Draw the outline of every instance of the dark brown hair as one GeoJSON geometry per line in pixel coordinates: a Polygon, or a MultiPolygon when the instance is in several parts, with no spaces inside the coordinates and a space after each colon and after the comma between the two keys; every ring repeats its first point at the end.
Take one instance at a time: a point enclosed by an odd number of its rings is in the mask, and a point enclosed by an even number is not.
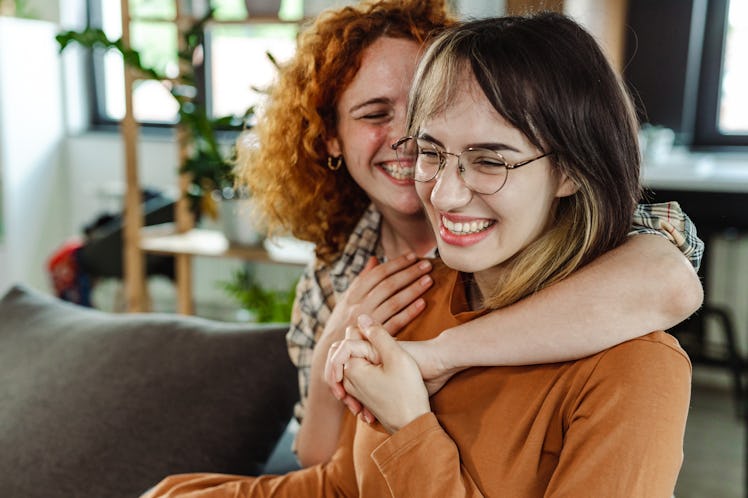
{"type": "Polygon", "coordinates": [[[628,94],[592,36],[570,18],[555,13],[540,13],[535,15],[475,20],[449,29],[434,41],[420,62],[411,91],[408,115],[408,135],[416,135],[421,122],[446,109],[466,73],[472,76],[496,111],[521,132],[540,150],[552,151],[555,166],[577,184],[579,190],[572,196],[561,198],[550,230],[515,257],[511,274],[497,286],[495,295],[485,301],[495,307],[507,305],[554,282],[624,241],[630,227],[633,210],[640,197],[639,174],[640,162],[635,114],[628,94]]]}

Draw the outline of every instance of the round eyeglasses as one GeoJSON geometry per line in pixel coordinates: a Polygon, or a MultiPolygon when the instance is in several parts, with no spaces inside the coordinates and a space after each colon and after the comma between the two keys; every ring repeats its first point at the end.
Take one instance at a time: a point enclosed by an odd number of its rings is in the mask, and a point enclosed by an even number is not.
{"type": "Polygon", "coordinates": [[[471,190],[477,193],[487,195],[496,193],[505,185],[509,169],[515,169],[552,154],[548,152],[532,158],[512,164],[508,163],[501,154],[494,150],[480,147],[468,148],[457,154],[447,152],[440,146],[428,140],[418,137],[408,136],[399,139],[391,146],[395,151],[401,167],[408,168],[414,168],[414,180],[420,182],[428,182],[434,180],[445,166],[448,156],[456,157],[458,161],[458,170],[466,186],[471,190]]]}

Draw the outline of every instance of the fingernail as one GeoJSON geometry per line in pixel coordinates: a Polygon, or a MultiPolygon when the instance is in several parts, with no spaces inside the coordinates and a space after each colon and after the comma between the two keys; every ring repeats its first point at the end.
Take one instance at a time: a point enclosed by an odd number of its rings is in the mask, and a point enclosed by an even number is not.
{"type": "Polygon", "coordinates": [[[418,267],[423,270],[427,270],[428,269],[432,266],[430,261],[426,260],[422,260],[419,264],[418,267]]]}
{"type": "Polygon", "coordinates": [[[432,281],[431,277],[427,275],[427,276],[422,277],[419,282],[422,287],[427,287],[431,285],[432,283],[432,281]]]}
{"type": "Polygon", "coordinates": [[[416,259],[416,254],[412,252],[410,252],[406,254],[406,259],[410,261],[412,261],[416,259]]]}

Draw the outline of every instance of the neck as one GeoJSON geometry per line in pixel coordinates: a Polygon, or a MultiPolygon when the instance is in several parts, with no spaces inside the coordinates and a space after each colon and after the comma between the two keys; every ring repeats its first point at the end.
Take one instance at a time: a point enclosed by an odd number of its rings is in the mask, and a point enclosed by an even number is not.
{"type": "Polygon", "coordinates": [[[475,285],[478,296],[481,302],[481,308],[482,306],[483,296],[488,296],[492,295],[496,288],[497,283],[501,281],[505,269],[504,265],[497,265],[497,266],[480,271],[473,274],[473,278],[475,285]]]}
{"type": "Polygon", "coordinates": [[[424,214],[420,213],[410,216],[405,216],[401,214],[389,215],[382,211],[381,242],[386,258],[392,259],[410,251],[414,252],[419,256],[424,256],[433,250],[437,244],[434,233],[424,214]]]}

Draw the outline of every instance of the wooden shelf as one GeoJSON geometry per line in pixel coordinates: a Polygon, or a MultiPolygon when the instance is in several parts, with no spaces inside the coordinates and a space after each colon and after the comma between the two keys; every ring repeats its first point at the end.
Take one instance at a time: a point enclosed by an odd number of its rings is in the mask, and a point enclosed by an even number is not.
{"type": "MultiPolygon", "coordinates": [[[[304,267],[311,259],[311,254],[308,255],[296,249],[279,246],[277,250],[268,251],[265,246],[247,246],[230,244],[222,232],[209,229],[195,228],[183,233],[177,233],[172,223],[145,227],[141,230],[140,249],[145,252],[166,255],[178,255],[233,258],[250,261],[298,266],[304,267]]],[[[264,244],[272,244],[271,241],[264,244]]]]}
{"type": "Polygon", "coordinates": [[[303,267],[314,258],[310,247],[300,246],[298,242],[288,243],[281,239],[277,243],[265,241],[263,246],[245,246],[230,244],[222,232],[203,228],[193,228],[184,232],[177,232],[174,222],[144,227],[140,229],[138,249],[144,253],[151,253],[175,256],[175,282],[177,294],[177,312],[184,314],[193,314],[194,310],[192,299],[192,277],[191,262],[193,257],[198,256],[225,258],[233,258],[247,261],[303,267]]]}

